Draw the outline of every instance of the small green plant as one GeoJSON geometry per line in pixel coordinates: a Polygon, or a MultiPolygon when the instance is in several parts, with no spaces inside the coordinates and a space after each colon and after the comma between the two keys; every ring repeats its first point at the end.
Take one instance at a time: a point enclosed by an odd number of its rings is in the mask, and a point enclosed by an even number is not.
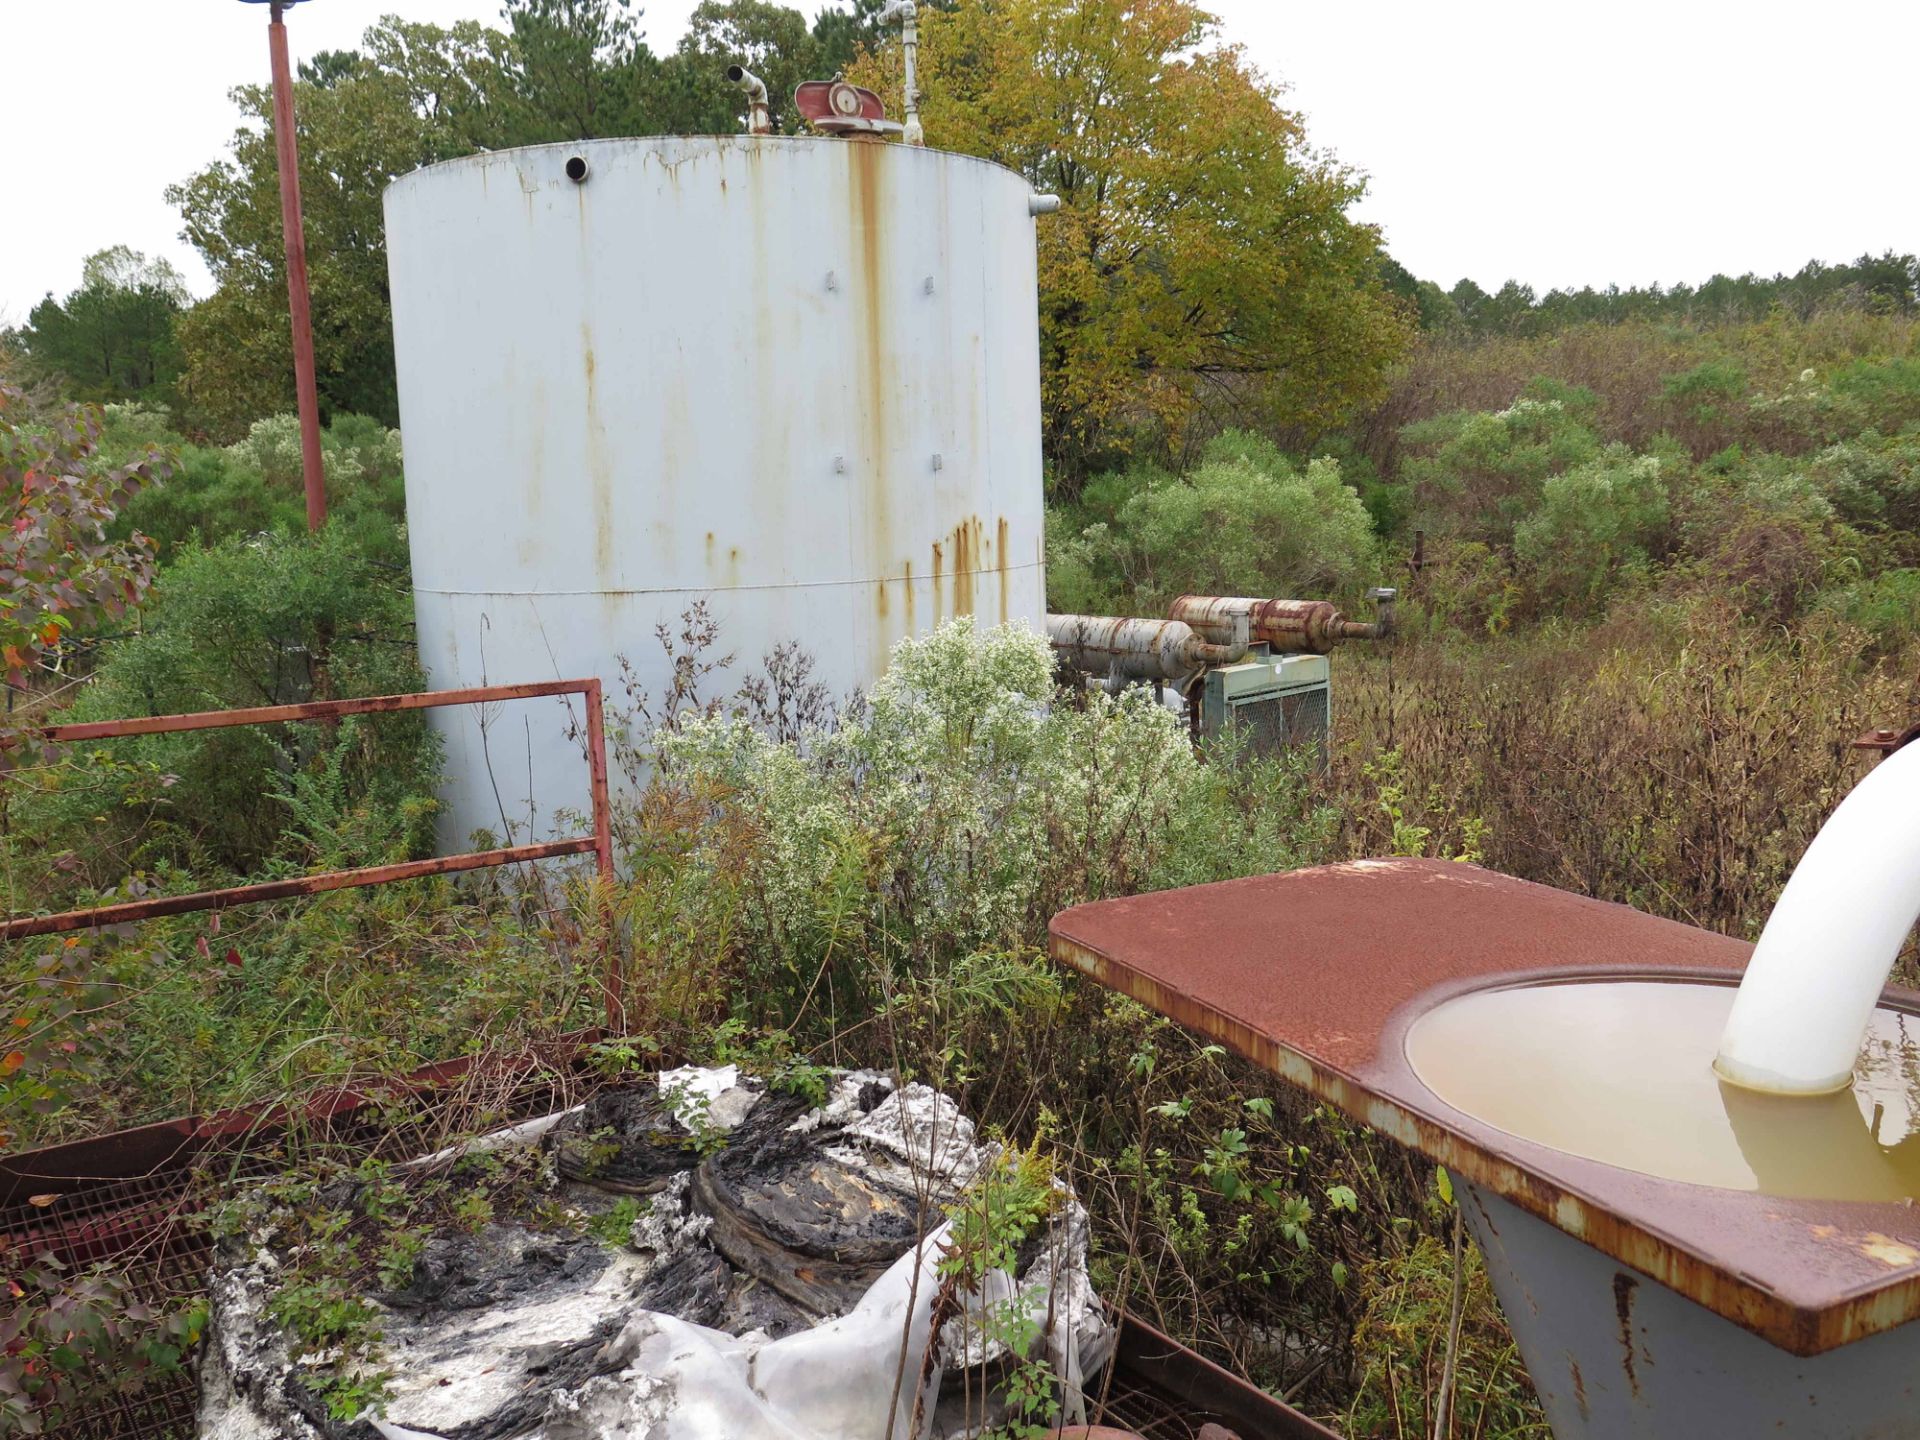
{"type": "Polygon", "coordinates": [[[485,1190],[477,1187],[463,1193],[453,1205],[453,1214],[457,1222],[471,1233],[477,1233],[494,1219],[494,1207],[491,1199],[485,1190]]]}
{"type": "Polygon", "coordinates": [[[0,1433],[27,1435],[59,1434],[64,1421],[107,1396],[136,1389],[149,1378],[175,1373],[205,1333],[209,1310],[201,1299],[163,1309],[134,1300],[121,1273],[105,1265],[78,1270],[42,1253],[0,1283],[0,1433]]]}
{"type": "Polygon", "coordinates": [[[1061,1195],[1055,1164],[1036,1139],[1027,1149],[1006,1149],[959,1200],[953,1213],[950,1243],[938,1266],[942,1276],[975,1285],[992,1270],[1014,1271],[1018,1249],[1047,1220],[1059,1203],[1061,1195]]]}
{"type": "Polygon", "coordinates": [[[390,1232],[381,1245],[376,1257],[376,1272],[383,1289],[401,1290],[412,1282],[417,1262],[424,1249],[430,1233],[424,1226],[410,1226],[390,1232]]]}
{"type": "Polygon", "coordinates": [[[587,1222],[588,1233],[608,1247],[617,1248],[631,1244],[633,1227],[643,1210],[637,1199],[623,1195],[608,1209],[593,1216],[587,1222]]]}
{"type": "Polygon", "coordinates": [[[713,1123],[710,1117],[711,1097],[687,1085],[677,1084],[662,1087],[661,1094],[662,1101],[689,1133],[681,1144],[705,1158],[725,1148],[728,1140],[726,1129],[713,1123]]]}

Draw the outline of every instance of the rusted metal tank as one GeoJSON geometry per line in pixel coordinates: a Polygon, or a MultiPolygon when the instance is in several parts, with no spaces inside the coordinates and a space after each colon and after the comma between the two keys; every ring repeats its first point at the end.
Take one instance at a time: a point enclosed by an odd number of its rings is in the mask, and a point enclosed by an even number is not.
{"type": "Polygon", "coordinates": [[[1275,654],[1307,653],[1324,654],[1341,642],[1352,639],[1380,639],[1392,634],[1394,590],[1377,590],[1373,593],[1381,611],[1376,622],[1351,621],[1333,603],[1322,600],[1264,599],[1250,597],[1180,596],[1168,607],[1169,619],[1186,623],[1212,640],[1226,640],[1241,624],[1248,627],[1253,641],[1266,644],[1275,654]]]}
{"type": "MultiPolygon", "coordinates": [[[[485,153],[428,167],[395,181],[385,199],[419,649],[436,686],[578,674],[602,676],[618,714],[624,656],[638,686],[658,700],[672,680],[654,630],[706,599],[738,676],[784,641],[801,644],[836,697],[872,681],[898,639],[960,614],[1040,625],[1045,604],[1034,212],[1046,206],[1019,174],[974,158],[904,146],[822,137],[737,136],[604,140],[485,153]]],[[[584,809],[577,757],[562,738],[542,743],[507,706],[481,724],[461,716],[443,722],[449,777],[447,842],[511,821],[543,835],[556,808],[584,809]]]]}

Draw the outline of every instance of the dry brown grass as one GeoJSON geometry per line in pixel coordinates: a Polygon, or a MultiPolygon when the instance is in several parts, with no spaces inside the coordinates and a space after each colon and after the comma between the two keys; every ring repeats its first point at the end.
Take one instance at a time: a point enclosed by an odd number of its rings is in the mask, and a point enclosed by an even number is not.
{"type": "Polygon", "coordinates": [[[1840,625],[1808,621],[1793,631],[1751,623],[1722,601],[1648,607],[1594,629],[1499,640],[1405,644],[1386,654],[1341,656],[1339,722],[1345,737],[1335,781],[1348,796],[1346,848],[1359,854],[1391,846],[1392,826],[1379,801],[1379,780],[1362,769],[1380,751],[1398,751],[1406,821],[1430,827],[1436,854],[1458,846],[1465,818],[1484,820],[1483,855],[1492,868],[1733,934],[1754,935],[1806,844],[1868,762],[1849,743],[1869,727],[1905,723],[1920,698],[1909,658],[1867,662],[1859,633],[1840,625]]]}

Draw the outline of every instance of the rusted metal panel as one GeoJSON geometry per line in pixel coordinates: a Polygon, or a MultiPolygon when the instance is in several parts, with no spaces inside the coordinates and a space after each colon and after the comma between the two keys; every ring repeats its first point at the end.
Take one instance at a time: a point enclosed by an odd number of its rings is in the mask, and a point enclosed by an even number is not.
{"type": "Polygon", "coordinates": [[[1339,1435],[1230,1372],[1205,1359],[1130,1312],[1122,1311],[1115,1360],[1117,1371],[1141,1378],[1191,1407],[1190,1421],[1196,1428],[1206,1422],[1224,1425],[1247,1440],[1340,1440],[1339,1435]]]}
{"type": "MultiPolygon", "coordinates": [[[[1787,1199],[1644,1177],[1504,1134],[1442,1103],[1415,1076],[1403,1050],[1407,1028],[1432,1006],[1488,983],[1564,979],[1571,975],[1737,981],[1752,947],[1740,941],[1459,863],[1381,859],[1077,906],[1054,918],[1050,935],[1054,957],[1204,1033],[1503,1199],[1797,1356],[1818,1355],[1920,1318],[1920,1210],[1910,1206],[1787,1199]]],[[[1920,994],[1890,990],[1882,1003],[1920,1015],[1920,994]]]]}
{"type": "MultiPolygon", "coordinates": [[[[624,656],[637,688],[659,703],[674,675],[653,634],[703,599],[720,627],[715,652],[739,657],[729,683],[784,641],[798,642],[835,699],[873,681],[897,640],[959,614],[1040,625],[1044,606],[1035,226],[1023,177],[971,156],[821,137],[741,136],[601,140],[482,154],[426,168],[395,181],[386,198],[399,391],[406,440],[409,526],[421,658],[437,684],[476,684],[485,673],[589,673],[618,685],[624,656]]],[[[547,838],[556,811],[585,809],[583,781],[559,740],[524,734],[514,713],[440,717],[449,770],[445,841],[504,823],[493,779],[522,838],[547,838]]]]}

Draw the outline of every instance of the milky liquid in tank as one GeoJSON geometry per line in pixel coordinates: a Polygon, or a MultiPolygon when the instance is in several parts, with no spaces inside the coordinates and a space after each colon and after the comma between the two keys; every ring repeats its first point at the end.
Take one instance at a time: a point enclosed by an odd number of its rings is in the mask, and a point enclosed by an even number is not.
{"type": "Polygon", "coordinates": [[[1479,991],[1444,1003],[1413,1023],[1405,1050],[1418,1077],[1445,1103],[1501,1131],[1569,1153],[1661,1178],[1787,1197],[1858,1201],[1902,1201],[1920,1193],[1920,1017],[1876,1009],[1851,1088],[1812,1099],[1767,1095],[1722,1082],[1711,1067],[1735,992],[1734,986],[1654,981],[1585,981],[1479,991]]]}

